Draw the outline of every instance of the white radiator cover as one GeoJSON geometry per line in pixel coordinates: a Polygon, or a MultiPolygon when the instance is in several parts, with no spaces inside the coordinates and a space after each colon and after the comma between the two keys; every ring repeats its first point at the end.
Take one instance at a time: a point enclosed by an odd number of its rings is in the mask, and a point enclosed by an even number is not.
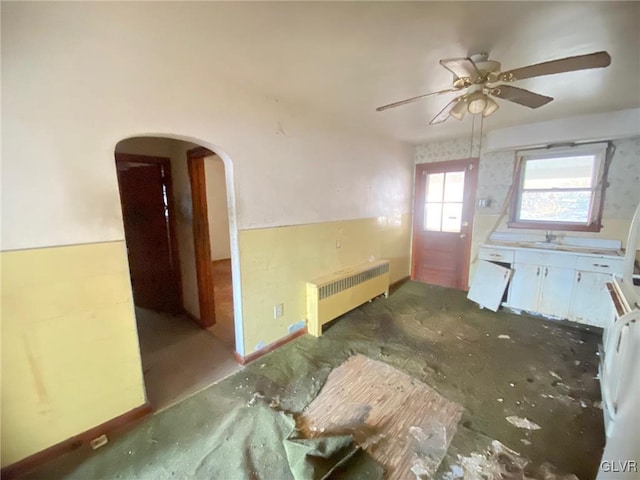
{"type": "Polygon", "coordinates": [[[379,260],[339,271],[306,283],[308,332],[312,335],[318,337],[322,334],[322,325],[357,307],[371,299],[383,294],[388,298],[389,282],[389,260],[379,260]]]}

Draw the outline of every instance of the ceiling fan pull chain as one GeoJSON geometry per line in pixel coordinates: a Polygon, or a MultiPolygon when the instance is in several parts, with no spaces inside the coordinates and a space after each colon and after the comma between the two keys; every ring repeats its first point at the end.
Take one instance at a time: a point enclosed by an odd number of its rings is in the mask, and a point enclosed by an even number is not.
{"type": "Polygon", "coordinates": [[[481,155],[481,151],[483,136],[483,128],[484,116],[483,114],[480,118],[480,124],[479,141],[478,158],[479,160],[481,155]]]}
{"type": "Polygon", "coordinates": [[[472,158],[473,150],[473,144],[475,125],[475,119],[476,115],[472,115],[472,125],[471,132],[470,145],[470,149],[469,158],[472,158]]]}

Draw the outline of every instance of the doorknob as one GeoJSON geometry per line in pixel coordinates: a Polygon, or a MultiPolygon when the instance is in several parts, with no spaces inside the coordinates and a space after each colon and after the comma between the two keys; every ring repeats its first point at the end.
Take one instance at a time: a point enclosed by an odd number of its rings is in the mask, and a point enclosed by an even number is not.
{"type": "Polygon", "coordinates": [[[463,238],[467,237],[465,236],[467,235],[463,233],[458,237],[463,238]]]}

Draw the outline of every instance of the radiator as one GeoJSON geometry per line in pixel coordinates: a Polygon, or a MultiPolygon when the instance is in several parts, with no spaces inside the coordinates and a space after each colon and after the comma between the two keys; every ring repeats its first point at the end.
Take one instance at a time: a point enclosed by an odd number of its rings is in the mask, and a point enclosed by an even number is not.
{"type": "Polygon", "coordinates": [[[322,325],[382,294],[388,297],[389,281],[389,263],[386,259],[345,269],[330,275],[306,283],[308,332],[318,338],[322,333],[322,325]]]}

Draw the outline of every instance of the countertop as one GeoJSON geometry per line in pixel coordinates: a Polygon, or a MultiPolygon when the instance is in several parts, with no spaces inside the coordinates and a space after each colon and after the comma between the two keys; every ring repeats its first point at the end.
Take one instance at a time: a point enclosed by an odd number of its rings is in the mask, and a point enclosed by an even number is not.
{"type": "Polygon", "coordinates": [[[603,257],[624,258],[624,250],[620,249],[606,249],[593,247],[566,245],[553,243],[537,242],[504,242],[490,241],[481,245],[481,247],[521,250],[534,250],[538,251],[542,250],[552,253],[567,254],[567,253],[579,255],[599,257],[603,257]]]}

